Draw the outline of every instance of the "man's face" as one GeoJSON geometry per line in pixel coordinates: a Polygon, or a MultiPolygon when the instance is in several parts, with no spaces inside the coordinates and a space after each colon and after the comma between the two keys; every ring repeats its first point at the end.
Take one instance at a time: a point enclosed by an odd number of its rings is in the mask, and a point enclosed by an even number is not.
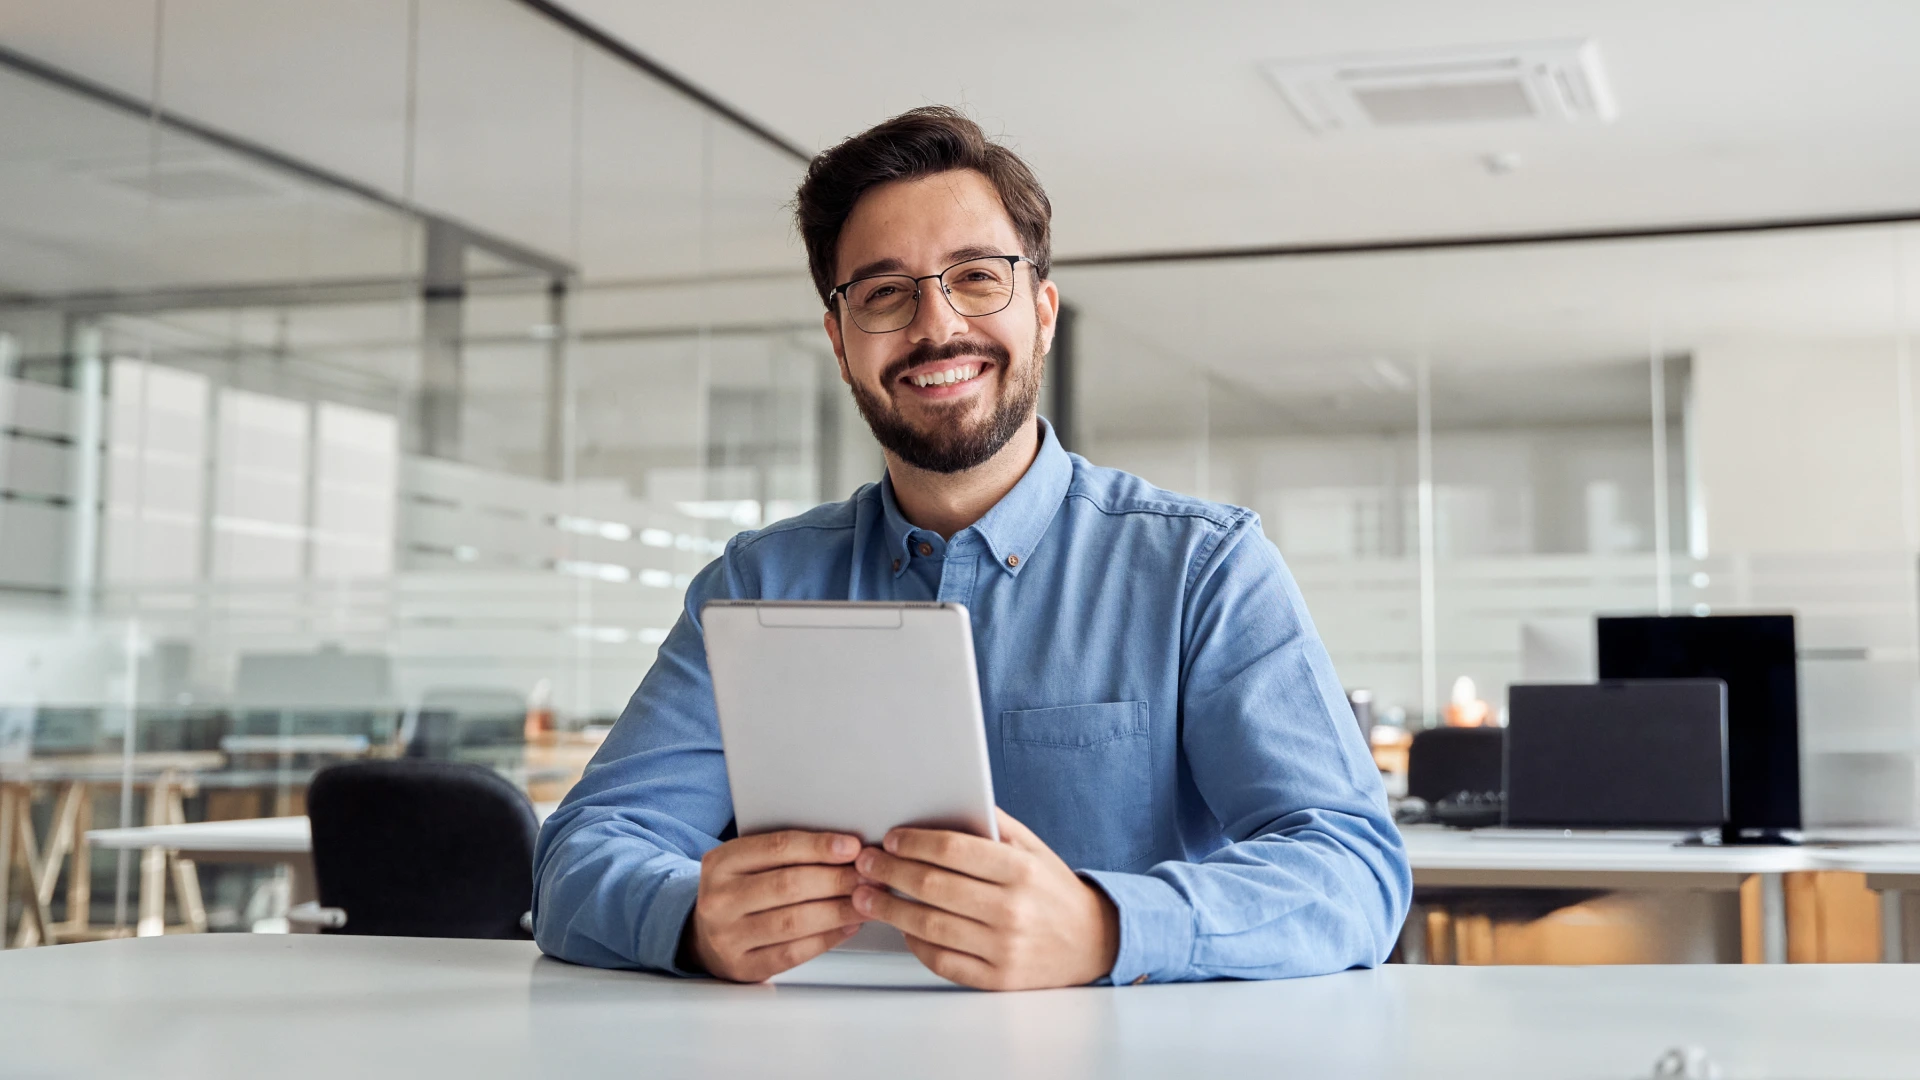
{"type": "MultiPolygon", "coordinates": [[[[998,313],[971,318],[960,315],[933,280],[919,282],[920,297],[913,321],[902,330],[871,334],[854,325],[841,298],[824,323],[860,410],[883,446],[910,466],[946,474],[972,468],[991,458],[1032,418],[1058,311],[1058,291],[1023,262],[1014,267],[1015,289],[1011,302],[998,313]]],[[[990,182],[977,171],[959,170],[875,187],[861,197],[841,232],[834,284],[877,274],[931,275],[981,255],[1025,255],[1013,225],[990,182]]]]}

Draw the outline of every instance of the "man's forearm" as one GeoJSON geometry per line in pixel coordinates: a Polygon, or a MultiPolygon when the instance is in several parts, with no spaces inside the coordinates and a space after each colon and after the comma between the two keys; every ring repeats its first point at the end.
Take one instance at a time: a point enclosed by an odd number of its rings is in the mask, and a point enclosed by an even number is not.
{"type": "Polygon", "coordinates": [[[1120,912],[1121,942],[1111,977],[1115,983],[1222,978],[1273,978],[1320,974],[1381,963],[1391,949],[1412,890],[1398,833],[1383,834],[1369,819],[1316,810],[1289,816],[1277,829],[1223,849],[1197,863],[1167,862],[1141,874],[1089,871],[1084,874],[1105,890],[1120,912]]]}
{"type": "Polygon", "coordinates": [[[667,848],[626,819],[562,822],[550,841],[544,833],[535,866],[535,937],[544,951],[572,962],[604,967],[641,967],[678,973],[689,970],[680,965],[680,936],[698,891],[699,863],[667,848]]]}

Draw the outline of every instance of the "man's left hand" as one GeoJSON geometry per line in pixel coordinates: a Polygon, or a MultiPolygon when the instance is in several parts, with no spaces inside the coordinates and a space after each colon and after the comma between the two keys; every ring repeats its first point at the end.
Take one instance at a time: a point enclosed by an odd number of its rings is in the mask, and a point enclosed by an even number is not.
{"type": "Polygon", "coordinates": [[[865,882],[852,892],[856,911],[902,930],[913,953],[932,971],[954,982],[982,989],[1027,989],[1082,985],[1110,973],[1119,945],[1119,912],[1104,892],[1079,877],[1029,829],[1002,811],[997,811],[1000,842],[947,830],[900,828],[887,833],[882,849],[864,849],[854,864],[865,882]],[[887,886],[907,895],[908,899],[888,893],[887,886]]]}

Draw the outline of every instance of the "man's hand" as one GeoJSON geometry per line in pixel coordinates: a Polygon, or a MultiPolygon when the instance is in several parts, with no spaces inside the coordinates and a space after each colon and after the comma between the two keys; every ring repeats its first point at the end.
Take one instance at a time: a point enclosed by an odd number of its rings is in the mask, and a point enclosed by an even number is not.
{"type": "Polygon", "coordinates": [[[715,847],[704,855],[697,899],[689,930],[694,957],[709,974],[737,982],[759,982],[822,954],[849,937],[865,919],[849,900],[859,878],[852,864],[861,848],[858,838],[847,835],[788,830],[739,838],[715,847]]]}
{"type": "Polygon", "coordinates": [[[951,981],[983,989],[1023,989],[1083,985],[1110,972],[1119,946],[1119,920],[1116,908],[1103,892],[1080,878],[1028,828],[999,810],[1000,843],[952,831],[900,828],[884,837],[884,850],[868,848],[855,863],[863,881],[852,895],[856,912],[902,929],[913,953],[932,971],[951,981]],[[892,888],[913,898],[905,900],[870,882],[892,888]]]}

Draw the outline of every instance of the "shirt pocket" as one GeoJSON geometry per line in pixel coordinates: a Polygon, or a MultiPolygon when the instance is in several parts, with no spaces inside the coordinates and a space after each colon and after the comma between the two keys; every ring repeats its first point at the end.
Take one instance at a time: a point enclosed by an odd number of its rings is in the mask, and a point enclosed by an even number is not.
{"type": "Polygon", "coordinates": [[[1123,870],[1150,854],[1154,845],[1152,761],[1147,705],[1144,700],[1002,712],[999,722],[1007,788],[1003,804],[1075,870],[1123,870]]]}

